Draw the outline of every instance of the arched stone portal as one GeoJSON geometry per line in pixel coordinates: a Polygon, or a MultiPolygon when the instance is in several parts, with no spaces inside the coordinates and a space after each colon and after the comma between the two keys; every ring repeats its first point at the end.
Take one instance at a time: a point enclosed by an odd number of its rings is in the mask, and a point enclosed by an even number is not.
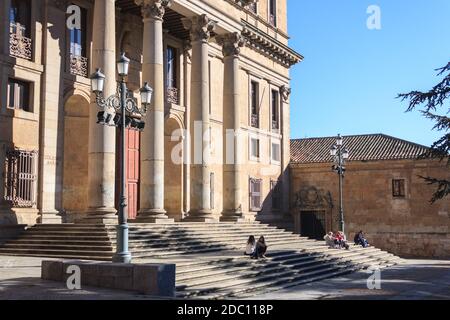
{"type": "Polygon", "coordinates": [[[183,146],[184,140],[182,124],[176,117],[171,116],[166,120],[165,127],[165,190],[165,206],[168,216],[176,221],[182,221],[184,212],[183,207],[183,166],[184,150],[183,146]]]}
{"type": "Polygon", "coordinates": [[[86,210],[88,192],[87,188],[88,182],[88,147],[89,125],[89,102],[85,96],[75,94],[69,97],[66,101],[64,109],[64,147],[63,170],[63,208],[66,214],[64,218],[65,222],[71,222],[86,210]]]}

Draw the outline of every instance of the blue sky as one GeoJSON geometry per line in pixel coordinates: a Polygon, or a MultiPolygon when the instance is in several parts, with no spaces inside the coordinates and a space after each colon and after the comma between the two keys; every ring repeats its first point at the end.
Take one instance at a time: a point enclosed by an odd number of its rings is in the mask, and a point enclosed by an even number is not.
{"type": "Polygon", "coordinates": [[[291,37],[290,46],[305,56],[305,60],[292,68],[291,125],[293,138],[332,136],[340,133],[345,135],[375,133],[383,133],[430,146],[440,136],[438,132],[432,131],[433,123],[421,116],[419,112],[405,113],[406,104],[395,98],[398,93],[407,92],[416,89],[427,90],[439,81],[434,69],[445,65],[450,59],[450,0],[444,0],[306,0],[288,0],[289,33],[291,37]],[[381,10],[381,30],[369,30],[365,25],[369,16],[366,12],[369,5],[378,5],[381,10]]]}

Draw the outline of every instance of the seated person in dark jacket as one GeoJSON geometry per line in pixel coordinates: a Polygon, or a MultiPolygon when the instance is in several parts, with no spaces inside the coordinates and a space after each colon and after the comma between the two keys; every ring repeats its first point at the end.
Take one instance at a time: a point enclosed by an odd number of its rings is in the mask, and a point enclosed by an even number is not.
{"type": "Polygon", "coordinates": [[[264,236],[261,236],[257,242],[256,245],[256,249],[255,249],[253,257],[256,258],[265,258],[265,254],[267,250],[267,245],[266,245],[264,236]]]}
{"type": "Polygon", "coordinates": [[[354,242],[356,245],[360,245],[364,247],[365,248],[369,246],[368,242],[364,237],[364,235],[362,231],[361,231],[357,233],[354,238],[354,242]]]}

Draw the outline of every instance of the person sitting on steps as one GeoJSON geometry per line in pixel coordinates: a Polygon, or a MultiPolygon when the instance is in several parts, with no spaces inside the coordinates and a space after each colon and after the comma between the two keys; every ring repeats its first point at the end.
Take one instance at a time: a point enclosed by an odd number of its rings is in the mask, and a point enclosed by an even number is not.
{"type": "Polygon", "coordinates": [[[324,236],[324,240],[325,240],[327,246],[332,249],[336,248],[335,239],[333,233],[334,232],[330,232],[324,236]]]}
{"type": "Polygon", "coordinates": [[[340,231],[335,234],[335,242],[339,247],[340,248],[344,248],[348,250],[349,250],[349,246],[347,242],[345,234],[341,231],[340,231]]]}
{"type": "Polygon", "coordinates": [[[367,240],[364,236],[364,234],[362,230],[355,235],[354,240],[355,245],[360,245],[364,248],[365,248],[370,246],[367,240]]]}
{"type": "Polygon", "coordinates": [[[264,236],[261,236],[256,244],[255,252],[254,253],[253,258],[259,259],[260,258],[266,258],[265,253],[266,255],[267,249],[269,247],[267,247],[264,236]]]}
{"type": "Polygon", "coordinates": [[[255,252],[256,246],[256,240],[254,236],[252,234],[247,241],[246,249],[244,255],[253,256],[255,252]]]}

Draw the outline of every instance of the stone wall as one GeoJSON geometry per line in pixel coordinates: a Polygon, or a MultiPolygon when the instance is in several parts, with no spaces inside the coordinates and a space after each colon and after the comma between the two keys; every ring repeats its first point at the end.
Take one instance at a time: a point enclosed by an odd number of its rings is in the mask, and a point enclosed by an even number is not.
{"type": "MultiPolygon", "coordinates": [[[[355,162],[348,163],[344,183],[344,200],[343,204],[347,236],[352,240],[354,234],[360,230],[366,232],[370,242],[384,249],[405,257],[450,257],[449,229],[450,223],[450,198],[445,199],[430,205],[430,200],[436,187],[426,185],[419,176],[429,176],[450,179],[450,172],[444,162],[423,160],[419,161],[410,160],[355,162]],[[402,198],[393,197],[392,190],[392,179],[406,179],[406,196],[402,198]]],[[[299,215],[302,210],[299,204],[295,202],[301,190],[313,187],[318,189],[324,194],[330,193],[332,202],[326,213],[326,231],[337,230],[339,226],[338,199],[338,176],[332,171],[330,162],[323,164],[291,164],[291,213],[294,217],[299,215]]]]}

